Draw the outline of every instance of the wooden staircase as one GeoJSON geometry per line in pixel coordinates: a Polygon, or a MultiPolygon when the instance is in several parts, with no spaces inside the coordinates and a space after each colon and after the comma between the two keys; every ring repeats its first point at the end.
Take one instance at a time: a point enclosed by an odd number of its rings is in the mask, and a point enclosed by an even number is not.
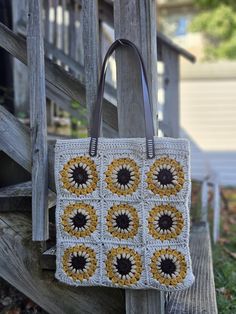
{"type": "MultiPolygon", "coordinates": [[[[80,313],[147,313],[217,313],[212,265],[211,249],[207,222],[193,227],[191,237],[191,251],[193,262],[193,268],[196,278],[195,284],[185,292],[173,293],[169,295],[152,290],[148,291],[138,291],[104,288],[73,288],[60,283],[54,279],[55,261],[55,254],[52,250],[48,251],[55,243],[55,228],[52,220],[49,224],[50,241],[32,242],[32,216],[30,212],[25,212],[23,208],[15,208],[10,212],[1,211],[0,205],[0,276],[26,295],[50,313],[63,313],[67,314],[80,313]]],[[[86,35],[84,39],[88,54],[84,67],[76,65],[76,69],[80,74],[78,79],[49,59],[45,57],[45,74],[46,96],[60,107],[79,119],[82,111],[86,108],[89,122],[91,110],[96,92],[98,71],[100,62],[96,51],[98,43],[98,19],[103,19],[110,25],[115,26],[116,37],[125,37],[135,41],[142,50],[150,75],[152,97],[155,105],[156,92],[155,67],[157,59],[165,64],[164,82],[166,95],[165,114],[163,124],[163,133],[170,136],[178,137],[179,124],[178,119],[178,82],[179,54],[193,61],[193,56],[175,45],[158,32],[156,36],[156,28],[153,23],[155,5],[153,1],[148,0],[145,7],[143,1],[127,1],[124,8],[122,0],[116,0],[114,10],[111,1],[86,1],[77,1],[83,8],[86,19],[83,26],[85,34],[91,34],[88,39],[86,35]],[[135,13],[136,22],[131,27],[129,22],[135,13]],[[72,103],[76,100],[79,104],[79,108],[74,110],[72,103]],[[169,135],[165,127],[165,121],[171,127],[169,135]],[[141,43],[140,32],[144,37],[141,43]],[[157,38],[157,52],[155,49],[157,38]]],[[[119,107],[106,98],[103,105],[104,136],[118,136],[118,128],[121,135],[127,134],[130,130],[130,121],[135,113],[136,121],[140,121],[129,134],[135,136],[142,131],[142,115],[138,109],[140,105],[132,102],[128,97],[131,90],[137,90],[138,83],[128,79],[127,86],[122,85],[121,81],[137,73],[136,67],[129,73],[122,62],[122,55],[118,53],[117,58],[119,71],[117,94],[119,107]],[[130,110],[128,114],[125,105],[129,105],[130,110]],[[117,115],[127,118],[118,120],[117,115]]],[[[0,105],[0,149],[28,172],[32,172],[31,130],[0,105]]],[[[23,63],[27,65],[27,47],[25,38],[13,32],[4,25],[0,23],[0,46],[23,63]]],[[[55,203],[54,162],[54,141],[46,141],[48,148],[48,208],[53,214],[55,203]]],[[[0,197],[31,197],[35,190],[35,186],[33,192],[31,181],[0,189],[0,197]]],[[[66,56],[51,45],[46,44],[47,49],[57,58],[62,58],[64,63],[69,57],[71,66],[75,61],[70,57],[66,56]]],[[[107,83],[106,92],[114,95],[114,90],[107,83]]],[[[37,208],[33,208],[33,214],[37,208]]]]}

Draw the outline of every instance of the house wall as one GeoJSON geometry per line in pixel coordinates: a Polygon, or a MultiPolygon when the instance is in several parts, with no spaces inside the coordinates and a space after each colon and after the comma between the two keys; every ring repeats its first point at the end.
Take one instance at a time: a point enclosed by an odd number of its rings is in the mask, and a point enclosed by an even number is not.
{"type": "Polygon", "coordinates": [[[197,64],[193,66],[186,66],[182,67],[182,75],[180,87],[181,107],[181,125],[201,149],[205,152],[209,159],[211,166],[220,176],[221,183],[224,185],[232,185],[236,186],[236,63],[232,62],[218,62],[220,63],[202,64],[197,64]]]}

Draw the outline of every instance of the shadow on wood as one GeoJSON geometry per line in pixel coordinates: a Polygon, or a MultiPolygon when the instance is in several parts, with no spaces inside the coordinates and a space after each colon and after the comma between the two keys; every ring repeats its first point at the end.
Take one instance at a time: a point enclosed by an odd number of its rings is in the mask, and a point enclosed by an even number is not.
{"type": "Polygon", "coordinates": [[[48,312],[58,314],[94,313],[98,314],[101,313],[105,314],[112,313],[124,313],[124,295],[122,290],[97,287],[81,288],[75,288],[67,286],[56,281],[52,272],[42,271],[39,263],[40,253],[40,249],[39,244],[36,244],[31,241],[31,220],[28,215],[21,213],[11,213],[6,214],[0,213],[0,276],[11,284],[38,304],[48,312]]]}

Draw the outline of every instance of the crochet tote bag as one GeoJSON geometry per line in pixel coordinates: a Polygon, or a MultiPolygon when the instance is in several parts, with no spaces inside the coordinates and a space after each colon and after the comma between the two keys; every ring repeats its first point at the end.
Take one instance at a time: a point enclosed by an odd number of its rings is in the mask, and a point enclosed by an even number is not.
{"type": "Polygon", "coordinates": [[[192,272],[189,251],[189,210],[190,184],[189,157],[189,143],[184,139],[162,138],[155,137],[151,109],[146,73],[141,56],[136,46],[128,40],[121,39],[114,42],[108,50],[102,67],[90,138],[70,140],[58,140],[55,149],[55,174],[57,194],[56,220],[57,232],[57,257],[56,278],[65,283],[76,286],[100,286],[119,287],[137,289],[157,289],[169,291],[179,290],[189,287],[194,279],[192,272]],[[141,69],[141,77],[145,118],[146,138],[123,138],[111,139],[99,137],[102,103],[104,88],[105,75],[108,58],[117,47],[124,45],[131,47],[137,55],[141,69]]]}

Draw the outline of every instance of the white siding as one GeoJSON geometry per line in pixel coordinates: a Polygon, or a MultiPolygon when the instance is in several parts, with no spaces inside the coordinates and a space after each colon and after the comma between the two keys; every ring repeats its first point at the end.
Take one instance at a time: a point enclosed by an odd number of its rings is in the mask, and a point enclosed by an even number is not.
{"type": "Polygon", "coordinates": [[[196,143],[207,155],[209,159],[211,168],[217,172],[223,185],[232,185],[236,186],[236,79],[195,79],[189,80],[183,80],[180,87],[181,93],[181,124],[186,131],[193,139],[196,143]]]}

